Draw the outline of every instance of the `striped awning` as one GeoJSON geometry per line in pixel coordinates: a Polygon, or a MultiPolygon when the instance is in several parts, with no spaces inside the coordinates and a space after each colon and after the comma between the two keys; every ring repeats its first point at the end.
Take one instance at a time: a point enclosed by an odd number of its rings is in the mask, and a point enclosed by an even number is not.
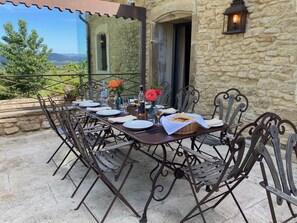
{"type": "Polygon", "coordinates": [[[47,7],[51,10],[53,9],[57,9],[61,11],[69,10],[71,12],[79,11],[81,13],[88,13],[92,15],[97,14],[101,16],[106,15],[111,17],[113,16],[140,20],[141,21],[145,21],[146,13],[146,9],[142,7],[133,6],[110,2],[99,0],[0,0],[0,4],[11,3],[14,5],[24,4],[28,7],[35,6],[39,8],[47,7]]]}

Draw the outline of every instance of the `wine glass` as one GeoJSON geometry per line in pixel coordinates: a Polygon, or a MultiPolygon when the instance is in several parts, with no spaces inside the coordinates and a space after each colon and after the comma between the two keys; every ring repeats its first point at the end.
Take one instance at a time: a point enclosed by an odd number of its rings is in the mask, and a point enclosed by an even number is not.
{"type": "Polygon", "coordinates": [[[137,96],[135,97],[134,98],[134,102],[137,107],[138,105],[139,107],[140,103],[137,96]]]}
{"type": "Polygon", "coordinates": [[[122,98],[123,104],[123,109],[124,107],[123,113],[125,114],[129,114],[128,110],[129,100],[128,98],[124,98],[123,100],[122,98]]]}
{"type": "Polygon", "coordinates": [[[154,123],[158,126],[161,126],[160,120],[160,116],[161,117],[163,113],[161,109],[156,107],[155,106],[154,111],[156,118],[156,123],[154,123]]]}

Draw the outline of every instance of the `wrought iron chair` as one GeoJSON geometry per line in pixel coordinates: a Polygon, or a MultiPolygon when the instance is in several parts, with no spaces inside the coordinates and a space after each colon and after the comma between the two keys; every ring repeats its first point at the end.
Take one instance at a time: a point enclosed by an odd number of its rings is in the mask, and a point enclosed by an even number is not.
{"type": "MultiPolygon", "coordinates": [[[[62,142],[48,161],[49,163],[57,153],[62,147],[65,143],[67,146],[68,150],[66,154],[65,154],[63,158],[57,166],[56,170],[54,171],[53,175],[55,175],[65,162],[71,153],[73,153],[76,157],[75,161],[73,163],[62,179],[66,179],[65,178],[79,159],[80,160],[82,161],[85,166],[87,164],[81,159],[81,155],[79,153],[75,148],[71,140],[70,139],[69,134],[62,121],[60,115],[61,110],[60,108],[53,99],[49,96],[47,100],[50,104],[50,106],[51,112],[46,105],[46,102],[39,93],[37,96],[40,103],[41,107],[49,122],[52,128],[62,141],[62,142]]],[[[92,124],[87,126],[88,122],[88,117],[78,114],[77,116],[79,121],[84,123],[84,131],[88,131],[96,129],[97,132],[102,131],[104,130],[104,126],[100,123],[90,123],[92,124]]],[[[68,110],[66,106],[64,104],[64,108],[68,110]]]]}
{"type": "Polygon", "coordinates": [[[50,162],[62,147],[64,144],[68,146],[68,151],[54,172],[53,175],[55,175],[67,158],[71,152],[75,154],[78,158],[78,153],[74,150],[74,146],[69,142],[68,138],[63,129],[61,124],[59,125],[56,124],[55,120],[59,120],[57,114],[56,106],[54,102],[51,98],[44,99],[40,94],[37,94],[37,97],[40,104],[40,106],[49,123],[49,124],[54,131],[62,141],[61,143],[52,155],[47,162],[48,163],[50,162]],[[49,109],[47,105],[46,106],[46,101],[50,102],[51,106],[49,109]]]}
{"type": "Polygon", "coordinates": [[[228,142],[229,150],[228,156],[226,159],[222,159],[206,155],[186,147],[182,147],[185,157],[186,163],[186,167],[181,168],[186,178],[189,182],[196,204],[192,210],[180,221],[183,222],[200,214],[204,223],[206,220],[203,213],[208,210],[216,208],[228,195],[231,195],[241,214],[246,223],[248,222],[233,192],[234,189],[246,178],[247,178],[252,168],[259,157],[260,156],[257,150],[259,144],[265,145],[267,142],[268,134],[267,134],[269,127],[273,124],[281,123],[278,120],[274,119],[274,115],[270,113],[265,113],[259,117],[252,123],[249,124],[244,127],[235,135],[233,140],[228,142]],[[199,193],[200,189],[205,186],[209,186],[211,189],[205,193],[199,193]],[[212,205],[205,209],[202,206],[210,201],[217,201],[212,205]]]}
{"type": "Polygon", "coordinates": [[[122,143],[106,146],[103,139],[107,136],[107,132],[105,132],[103,137],[100,137],[93,131],[86,132],[74,116],[66,112],[67,113],[62,112],[62,118],[71,136],[74,145],[80,153],[82,158],[88,165],[88,170],[78,185],[72,197],[92,169],[96,174],[96,178],[80,202],[75,210],[79,209],[96,183],[99,179],[107,186],[114,195],[112,201],[102,219],[100,222],[104,222],[114,203],[117,198],[121,200],[137,217],[141,217],[126,199],[121,192],[122,189],[133,167],[133,165],[136,161],[128,157],[134,145],[134,141],[127,141],[122,143]],[[116,182],[119,178],[125,167],[129,167],[125,174],[119,187],[117,188],[113,183],[108,175],[112,173],[116,182]],[[120,150],[128,149],[127,153],[125,154],[120,150]]]}
{"type": "Polygon", "coordinates": [[[100,101],[100,95],[102,86],[101,85],[99,81],[95,81],[95,80],[91,82],[91,85],[87,82],[80,86],[78,90],[79,96],[81,99],[97,101],[100,101]]]}
{"type": "Polygon", "coordinates": [[[200,95],[199,91],[192,86],[190,85],[187,86],[177,91],[176,96],[175,105],[174,107],[180,112],[193,112],[196,105],[199,101],[200,97],[200,95]]]}
{"type": "Polygon", "coordinates": [[[198,151],[202,152],[200,147],[205,144],[213,147],[217,154],[222,158],[221,154],[216,147],[224,144],[223,138],[226,137],[233,138],[237,132],[239,127],[243,124],[241,120],[243,113],[247,111],[248,107],[248,100],[246,96],[241,93],[238,89],[232,88],[225,92],[221,92],[215,96],[213,104],[214,105],[214,109],[213,113],[210,118],[214,118],[217,117],[225,123],[229,125],[229,127],[226,132],[222,132],[217,135],[207,134],[199,136],[195,139],[200,143],[197,147],[198,151]]]}
{"type": "Polygon", "coordinates": [[[163,88],[163,92],[162,94],[158,96],[157,103],[157,104],[161,105],[165,105],[165,106],[169,104],[170,99],[170,95],[171,91],[170,90],[170,86],[168,82],[166,81],[161,84],[161,85],[163,88]]]}
{"type": "Polygon", "coordinates": [[[297,156],[297,130],[294,124],[287,120],[283,120],[278,116],[274,114],[271,114],[271,119],[276,121],[269,128],[267,140],[269,140],[269,145],[273,145],[270,148],[261,141],[257,146],[258,152],[261,156],[259,160],[263,179],[260,184],[266,191],[272,219],[274,223],[282,221],[279,219],[277,220],[274,208],[274,203],[272,200],[272,194],[276,195],[276,204],[280,206],[285,202],[288,206],[290,217],[285,216],[285,214],[281,214],[283,218],[288,218],[282,222],[287,222],[297,217],[297,213],[293,209],[292,205],[297,206],[297,201],[296,176],[294,173],[294,169],[292,166],[292,159],[297,156]],[[281,142],[286,143],[285,150],[282,149],[281,142]],[[285,151],[285,159],[282,158],[282,151],[285,151]],[[283,140],[288,136],[287,143],[283,140]]]}

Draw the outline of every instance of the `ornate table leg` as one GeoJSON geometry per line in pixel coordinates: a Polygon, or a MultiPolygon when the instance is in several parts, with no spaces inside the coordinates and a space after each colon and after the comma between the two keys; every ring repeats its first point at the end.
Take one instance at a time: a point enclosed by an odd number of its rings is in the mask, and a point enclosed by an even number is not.
{"type": "Polygon", "coordinates": [[[156,188],[158,187],[157,182],[158,178],[162,172],[165,165],[166,164],[167,156],[166,150],[164,145],[161,145],[163,153],[163,160],[160,167],[153,180],[152,185],[152,189],[149,197],[145,205],[144,210],[144,211],[140,220],[138,221],[141,223],[146,223],[147,221],[147,210],[152,199],[154,195],[156,188]]]}

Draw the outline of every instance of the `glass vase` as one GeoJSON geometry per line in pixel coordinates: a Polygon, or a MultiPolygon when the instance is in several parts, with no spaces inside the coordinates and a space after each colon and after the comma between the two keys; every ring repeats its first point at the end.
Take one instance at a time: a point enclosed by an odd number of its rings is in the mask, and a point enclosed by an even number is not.
{"type": "Polygon", "coordinates": [[[120,110],[121,106],[123,103],[120,93],[117,93],[115,99],[115,108],[118,110],[120,110]]]}
{"type": "Polygon", "coordinates": [[[150,121],[154,123],[155,123],[155,115],[156,103],[157,102],[153,101],[152,100],[151,105],[148,110],[148,121],[150,121]]]}

